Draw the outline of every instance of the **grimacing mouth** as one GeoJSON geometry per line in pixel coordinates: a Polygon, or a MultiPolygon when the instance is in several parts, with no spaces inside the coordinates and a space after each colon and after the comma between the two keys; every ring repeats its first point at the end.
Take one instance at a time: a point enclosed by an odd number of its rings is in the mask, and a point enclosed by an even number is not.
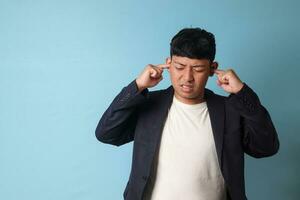
{"type": "Polygon", "coordinates": [[[195,86],[192,84],[180,84],[180,87],[187,86],[185,87],[193,88],[195,86]]]}

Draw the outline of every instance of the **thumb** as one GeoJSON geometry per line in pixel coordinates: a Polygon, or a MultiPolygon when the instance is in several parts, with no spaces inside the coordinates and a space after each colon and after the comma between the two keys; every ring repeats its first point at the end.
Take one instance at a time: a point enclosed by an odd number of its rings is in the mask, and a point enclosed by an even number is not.
{"type": "Polygon", "coordinates": [[[150,75],[151,77],[156,78],[158,77],[158,72],[156,70],[152,69],[151,68],[150,75]]]}

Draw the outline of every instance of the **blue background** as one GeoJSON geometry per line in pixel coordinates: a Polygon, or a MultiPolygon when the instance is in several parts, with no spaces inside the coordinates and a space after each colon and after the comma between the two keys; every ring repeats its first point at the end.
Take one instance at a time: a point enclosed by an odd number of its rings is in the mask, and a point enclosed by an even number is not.
{"type": "MultiPolygon", "coordinates": [[[[220,62],[220,69],[233,68],[242,80],[255,90],[264,106],[269,110],[281,141],[280,152],[273,157],[262,159],[246,158],[246,189],[249,199],[262,200],[298,199],[300,195],[299,122],[299,66],[300,62],[299,55],[299,4],[296,0],[276,1],[267,0],[259,1],[191,1],[154,0],[150,1],[69,0],[44,1],[24,0],[0,0],[0,200],[28,199],[33,200],[97,200],[122,200],[122,194],[130,172],[132,142],[118,148],[98,142],[95,137],[94,132],[99,119],[119,91],[140,74],[145,65],[163,63],[169,54],[169,41],[181,29],[187,27],[202,27],[215,34],[217,46],[216,60],[220,62]]],[[[212,76],[206,86],[219,94],[226,95],[216,84],[216,78],[212,76]]],[[[152,90],[167,88],[170,84],[168,74],[164,73],[166,78],[152,90]]]]}

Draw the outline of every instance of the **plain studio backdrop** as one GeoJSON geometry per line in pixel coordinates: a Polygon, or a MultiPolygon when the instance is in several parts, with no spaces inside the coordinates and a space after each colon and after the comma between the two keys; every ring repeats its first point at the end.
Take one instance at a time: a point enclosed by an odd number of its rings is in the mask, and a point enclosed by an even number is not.
{"type": "MultiPolygon", "coordinates": [[[[121,89],[137,77],[146,65],[163,63],[169,54],[170,40],[181,29],[187,27],[202,27],[215,34],[217,49],[216,58],[221,69],[233,68],[242,80],[255,90],[264,106],[268,109],[278,132],[281,144],[279,153],[272,157],[263,159],[256,159],[246,156],[246,191],[249,199],[262,200],[298,199],[300,195],[299,188],[300,182],[299,171],[300,167],[299,152],[300,143],[299,102],[299,54],[300,50],[299,3],[295,0],[276,1],[272,0],[254,1],[212,1],[188,0],[184,1],[158,0],[147,1],[77,0],[36,1],[32,0],[0,0],[0,200],[120,200],[130,172],[132,143],[127,144],[118,148],[98,142],[95,136],[95,128],[102,114],[121,89]]],[[[206,86],[218,94],[227,95],[216,83],[216,77],[212,77],[206,86]]],[[[163,89],[170,85],[168,73],[164,71],[164,80],[152,90],[163,89]]]]}

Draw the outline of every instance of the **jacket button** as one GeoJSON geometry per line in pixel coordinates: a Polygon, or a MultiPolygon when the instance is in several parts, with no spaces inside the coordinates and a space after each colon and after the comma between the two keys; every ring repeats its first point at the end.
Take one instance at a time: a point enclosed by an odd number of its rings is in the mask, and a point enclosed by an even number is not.
{"type": "Polygon", "coordinates": [[[142,178],[145,182],[146,181],[148,177],[147,176],[143,176],[142,178]]]}

